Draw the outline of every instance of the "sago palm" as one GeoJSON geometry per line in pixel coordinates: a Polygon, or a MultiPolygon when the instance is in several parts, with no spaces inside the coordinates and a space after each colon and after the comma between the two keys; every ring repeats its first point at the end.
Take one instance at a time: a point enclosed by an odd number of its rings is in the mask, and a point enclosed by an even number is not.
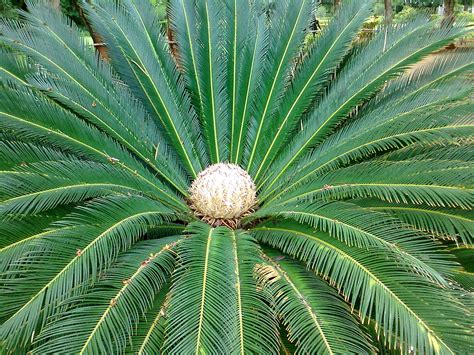
{"type": "Polygon", "coordinates": [[[83,4],[83,10],[106,53],[100,57],[75,25],[40,1],[31,2],[18,21],[2,20],[0,115],[0,204],[1,226],[0,335],[3,352],[106,354],[118,353],[315,354],[395,352],[425,354],[470,353],[473,275],[461,265],[472,255],[473,237],[473,187],[472,51],[460,49],[425,58],[466,32],[466,24],[432,22],[423,16],[403,25],[377,30],[369,41],[359,34],[372,9],[369,1],[345,1],[322,33],[307,34],[314,9],[311,0],[281,0],[268,7],[265,0],[171,0],[168,5],[169,41],[149,1],[104,1],[83,4]]]}

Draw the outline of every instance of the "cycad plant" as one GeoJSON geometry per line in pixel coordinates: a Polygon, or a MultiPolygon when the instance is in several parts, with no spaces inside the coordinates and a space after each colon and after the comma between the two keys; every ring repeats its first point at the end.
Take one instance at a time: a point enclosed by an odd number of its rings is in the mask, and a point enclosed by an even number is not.
{"type": "Polygon", "coordinates": [[[427,57],[466,32],[465,24],[453,23],[446,27],[423,16],[405,24],[378,30],[369,42],[358,34],[371,12],[370,1],[345,1],[322,33],[307,34],[313,11],[311,0],[276,0],[270,10],[262,0],[170,0],[168,8],[170,43],[148,0],[98,1],[83,4],[84,12],[108,55],[100,57],[75,25],[42,2],[31,1],[19,21],[1,21],[0,89],[0,289],[1,346],[4,353],[16,353],[261,354],[292,353],[319,354],[395,352],[425,354],[456,354],[472,352],[472,301],[473,275],[463,268],[463,261],[472,256],[473,154],[472,51],[460,49],[427,57]],[[307,35],[316,36],[307,48],[307,35]]]}

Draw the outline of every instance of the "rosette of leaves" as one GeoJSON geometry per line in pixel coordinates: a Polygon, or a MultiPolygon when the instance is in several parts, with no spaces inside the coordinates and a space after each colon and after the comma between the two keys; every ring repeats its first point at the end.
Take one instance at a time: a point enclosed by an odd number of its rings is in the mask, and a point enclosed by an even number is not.
{"type": "MultiPolygon", "coordinates": [[[[0,91],[0,295],[1,345],[3,353],[142,353],[308,353],[315,354],[396,352],[429,354],[466,353],[472,351],[472,274],[462,266],[472,253],[473,156],[472,51],[456,50],[425,58],[466,32],[464,23],[445,27],[424,17],[377,31],[369,41],[359,41],[360,30],[372,11],[370,2],[346,1],[306,52],[300,52],[314,11],[311,0],[285,0],[274,2],[270,12],[262,1],[170,0],[167,13],[173,40],[170,44],[149,1],[97,1],[81,6],[93,29],[106,46],[107,60],[102,59],[72,22],[40,1],[31,1],[18,20],[1,20],[0,91]],[[238,223],[218,225],[192,211],[189,188],[200,172],[218,163],[233,163],[247,172],[258,203],[239,217],[238,223]]],[[[221,178],[220,192],[233,179],[221,178]]]]}

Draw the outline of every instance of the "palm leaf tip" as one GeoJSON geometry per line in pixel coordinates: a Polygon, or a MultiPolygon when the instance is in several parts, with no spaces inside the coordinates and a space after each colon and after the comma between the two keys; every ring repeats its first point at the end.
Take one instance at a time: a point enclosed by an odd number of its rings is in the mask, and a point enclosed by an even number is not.
{"type": "Polygon", "coordinates": [[[0,19],[0,353],[137,353],[323,354],[391,352],[433,354],[472,353],[472,307],[473,173],[472,77],[474,58],[472,47],[443,50],[444,45],[467,32],[462,20],[442,25],[423,16],[392,26],[376,27],[368,36],[364,22],[372,14],[374,1],[344,1],[323,29],[312,34],[308,29],[315,15],[313,1],[169,0],[166,26],[149,0],[114,2],[101,0],[80,4],[94,38],[101,38],[108,56],[99,56],[79,28],[44,1],[31,1],[17,19],[0,19]]]}

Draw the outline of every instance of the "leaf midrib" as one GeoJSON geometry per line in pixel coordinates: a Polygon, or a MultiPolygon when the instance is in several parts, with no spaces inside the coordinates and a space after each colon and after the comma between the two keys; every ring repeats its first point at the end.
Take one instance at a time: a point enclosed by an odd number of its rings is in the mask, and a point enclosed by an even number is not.
{"type": "Polygon", "coordinates": [[[244,355],[244,335],[242,303],[241,286],[240,274],[238,254],[236,235],[235,231],[233,229],[231,232],[232,237],[234,260],[234,268],[236,280],[236,292],[238,304],[237,303],[237,308],[239,327],[240,337],[239,335],[240,343],[240,351],[241,355],[244,355]]]}
{"type": "MultiPolygon", "coordinates": [[[[432,188],[437,188],[441,189],[454,190],[469,191],[469,189],[462,188],[458,187],[438,185],[418,184],[389,183],[351,183],[347,184],[333,185],[332,189],[347,187],[372,186],[401,187],[409,187],[432,188]]],[[[298,199],[307,195],[310,195],[323,190],[323,187],[317,189],[302,193],[287,200],[280,203],[281,204],[298,199]]]]}
{"type": "Polygon", "coordinates": [[[204,262],[203,277],[203,283],[201,295],[201,301],[199,317],[198,326],[198,331],[196,344],[195,355],[199,354],[202,330],[203,326],[204,314],[205,299],[207,283],[207,278],[208,268],[210,253],[210,247],[212,239],[212,234],[214,230],[213,228],[210,228],[208,233],[206,247],[204,262]]]}

